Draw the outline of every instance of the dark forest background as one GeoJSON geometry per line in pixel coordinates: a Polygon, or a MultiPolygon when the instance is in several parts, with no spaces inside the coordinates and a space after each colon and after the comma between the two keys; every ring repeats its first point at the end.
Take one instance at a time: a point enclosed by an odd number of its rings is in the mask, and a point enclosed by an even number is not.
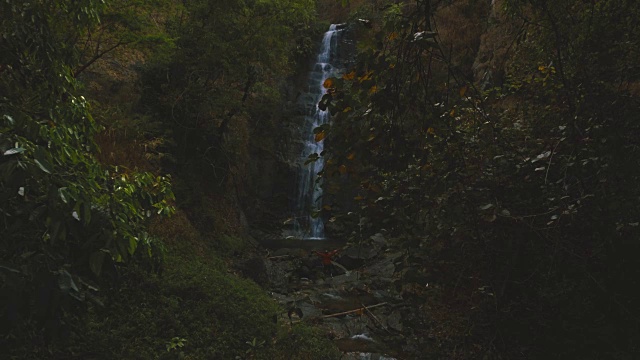
{"type": "Polygon", "coordinates": [[[0,352],[10,359],[212,358],[338,359],[341,355],[323,332],[309,325],[283,326],[272,319],[280,310],[261,287],[233,272],[233,261],[262,251],[256,234],[278,234],[289,212],[298,115],[294,106],[323,32],[333,23],[347,23],[350,45],[345,72],[325,83],[328,92],[319,105],[332,111],[332,124],[316,130],[316,139],[327,141],[322,215],[332,236],[348,244],[367,244],[372,234],[383,233],[389,246],[406,251],[397,288],[415,313],[415,322],[405,325],[412,336],[430,339],[411,356],[438,359],[636,359],[640,352],[639,280],[640,230],[640,137],[638,116],[640,89],[640,3],[633,0],[421,0],[409,1],[207,0],[36,0],[28,2],[8,0],[0,5],[0,352]]]}

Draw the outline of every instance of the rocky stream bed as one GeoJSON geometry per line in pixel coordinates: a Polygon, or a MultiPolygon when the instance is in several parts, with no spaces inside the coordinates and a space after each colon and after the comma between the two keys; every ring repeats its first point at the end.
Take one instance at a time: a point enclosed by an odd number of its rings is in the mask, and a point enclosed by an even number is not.
{"type": "Polygon", "coordinates": [[[404,273],[402,264],[407,256],[406,252],[387,247],[383,235],[377,233],[361,245],[348,245],[327,241],[271,241],[264,244],[268,249],[266,254],[257,255],[240,263],[238,267],[244,276],[252,279],[270,291],[271,296],[287,310],[279,315],[278,321],[290,324],[303,321],[313,323],[326,331],[326,336],[333,340],[348,359],[397,359],[416,358],[415,351],[423,341],[428,341],[414,331],[415,325],[422,321],[415,313],[415,307],[408,300],[401,280],[404,273]]]}

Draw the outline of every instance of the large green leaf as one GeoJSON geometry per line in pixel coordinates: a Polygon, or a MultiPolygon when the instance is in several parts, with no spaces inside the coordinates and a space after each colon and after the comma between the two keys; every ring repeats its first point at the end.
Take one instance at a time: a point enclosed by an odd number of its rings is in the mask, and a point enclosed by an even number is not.
{"type": "Polygon", "coordinates": [[[91,270],[96,276],[100,276],[104,261],[107,254],[103,251],[102,250],[94,252],[90,256],[89,261],[89,265],[91,270]]]}
{"type": "Polygon", "coordinates": [[[22,153],[26,150],[25,149],[21,147],[18,147],[14,148],[6,150],[3,154],[4,156],[8,156],[22,153]]]}
{"type": "Polygon", "coordinates": [[[43,171],[46,173],[51,174],[53,171],[53,167],[48,159],[49,155],[42,147],[37,147],[35,152],[34,155],[34,161],[37,166],[43,171]]]}

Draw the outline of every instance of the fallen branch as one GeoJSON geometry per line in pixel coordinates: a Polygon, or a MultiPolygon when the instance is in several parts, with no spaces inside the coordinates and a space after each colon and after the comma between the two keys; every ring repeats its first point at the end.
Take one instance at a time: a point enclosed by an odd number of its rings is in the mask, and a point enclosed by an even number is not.
{"type": "Polygon", "coordinates": [[[285,255],[281,255],[275,256],[267,257],[268,260],[280,259],[284,258],[293,257],[292,255],[286,254],[285,255]]]}
{"type": "Polygon", "coordinates": [[[345,271],[345,275],[349,276],[350,275],[350,271],[340,264],[334,261],[331,261],[331,265],[332,263],[333,265],[342,269],[345,271]]]}
{"type": "Polygon", "coordinates": [[[383,329],[387,332],[389,332],[389,331],[385,325],[371,312],[370,307],[365,306],[362,302],[362,304],[361,304],[365,310],[366,310],[368,315],[383,329]]]}
{"type": "Polygon", "coordinates": [[[346,315],[359,312],[363,312],[364,310],[368,310],[372,308],[378,307],[387,304],[387,302],[383,302],[378,304],[366,307],[367,306],[360,308],[343,312],[326,315],[322,316],[322,318],[328,318],[346,315]]]}

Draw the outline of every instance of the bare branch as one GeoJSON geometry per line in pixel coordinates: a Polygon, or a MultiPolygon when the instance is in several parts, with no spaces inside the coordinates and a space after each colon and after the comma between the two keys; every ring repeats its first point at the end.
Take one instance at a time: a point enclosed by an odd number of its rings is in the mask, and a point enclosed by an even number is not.
{"type": "MultiPolygon", "coordinates": [[[[122,45],[126,45],[128,43],[123,42],[120,40],[114,45],[108,48],[101,52],[97,52],[91,59],[74,71],[73,75],[76,77],[90,66],[96,61],[103,57],[106,54],[114,50],[122,45]]],[[[98,50],[99,48],[99,44],[97,48],[98,50]]]]}

